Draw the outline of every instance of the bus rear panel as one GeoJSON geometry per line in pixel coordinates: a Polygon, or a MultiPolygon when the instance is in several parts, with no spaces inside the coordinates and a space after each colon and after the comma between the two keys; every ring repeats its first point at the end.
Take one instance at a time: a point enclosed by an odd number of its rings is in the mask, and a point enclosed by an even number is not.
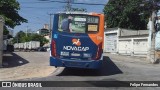
{"type": "Polygon", "coordinates": [[[58,13],[54,15],[54,21],[52,33],[51,49],[50,64],[51,66],[60,67],[71,67],[80,68],[97,69],[101,67],[103,57],[102,55],[103,51],[104,25],[104,15],[102,14],[93,13],[85,14],[81,13],[77,14],[71,13],[58,13]]]}

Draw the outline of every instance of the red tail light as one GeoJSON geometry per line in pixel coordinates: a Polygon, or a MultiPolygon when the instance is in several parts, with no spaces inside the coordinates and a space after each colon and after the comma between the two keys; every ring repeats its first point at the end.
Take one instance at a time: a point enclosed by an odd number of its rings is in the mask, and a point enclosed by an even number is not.
{"type": "Polygon", "coordinates": [[[51,51],[52,49],[51,54],[54,58],[55,56],[56,58],[56,43],[53,39],[51,45],[51,51]]]}
{"type": "Polygon", "coordinates": [[[99,60],[101,58],[102,50],[102,44],[101,42],[98,46],[98,51],[97,49],[96,58],[95,56],[94,60],[99,60]]]}

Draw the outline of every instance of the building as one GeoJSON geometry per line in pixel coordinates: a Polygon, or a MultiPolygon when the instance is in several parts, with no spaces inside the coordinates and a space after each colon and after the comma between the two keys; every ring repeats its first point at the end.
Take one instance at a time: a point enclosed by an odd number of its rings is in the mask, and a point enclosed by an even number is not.
{"type": "Polygon", "coordinates": [[[41,28],[43,29],[39,29],[37,32],[37,34],[45,36],[49,34],[49,30],[47,29],[41,28]]]}
{"type": "Polygon", "coordinates": [[[37,29],[37,34],[42,35],[44,36],[49,35],[50,31],[49,33],[49,25],[47,24],[45,24],[43,28],[38,30],[37,29]]]}
{"type": "MultiPolygon", "coordinates": [[[[43,28],[38,30],[36,33],[43,36],[45,38],[50,41],[50,36],[49,25],[48,24],[44,24],[44,27],[43,28]]],[[[50,47],[50,42],[48,43],[47,43],[42,47],[50,47]]]]}
{"type": "Polygon", "coordinates": [[[148,35],[149,37],[149,31],[147,30],[131,30],[116,28],[112,28],[110,29],[106,29],[104,33],[104,52],[108,52],[111,53],[127,55],[136,56],[146,56],[148,52],[149,42],[148,35]]]}

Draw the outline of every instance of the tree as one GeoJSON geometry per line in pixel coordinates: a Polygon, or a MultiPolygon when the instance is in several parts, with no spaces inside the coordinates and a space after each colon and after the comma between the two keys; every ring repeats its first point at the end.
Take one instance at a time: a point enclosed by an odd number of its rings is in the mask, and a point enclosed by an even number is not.
{"type": "Polygon", "coordinates": [[[5,28],[4,27],[3,34],[4,35],[8,35],[9,33],[9,31],[5,28]]]}
{"type": "Polygon", "coordinates": [[[2,34],[7,36],[7,39],[13,38],[12,34],[11,36],[9,32],[9,31],[5,25],[4,27],[3,32],[4,33],[2,34]]]}
{"type": "Polygon", "coordinates": [[[15,36],[13,40],[13,43],[21,43],[26,41],[23,41],[23,37],[25,37],[25,33],[23,31],[19,31],[15,36]]]}
{"type": "Polygon", "coordinates": [[[149,29],[150,31],[149,36],[150,44],[148,54],[148,60],[153,63],[157,63],[158,60],[160,60],[160,57],[157,57],[160,55],[156,55],[154,54],[158,51],[155,51],[155,39],[156,31],[157,31],[155,27],[155,23],[156,21],[155,16],[156,18],[156,13],[160,8],[160,0],[109,0],[108,4],[105,6],[104,11],[106,17],[105,21],[107,22],[107,27],[119,27],[123,28],[138,29],[146,29],[147,24],[149,19],[151,23],[150,22],[150,27],[153,27],[149,29]]]}
{"type": "Polygon", "coordinates": [[[40,41],[40,46],[42,46],[50,41],[48,40],[42,36],[37,34],[33,34],[31,37],[31,40],[34,41],[40,41]]]}
{"type": "Polygon", "coordinates": [[[28,34],[27,33],[27,37],[26,35],[23,31],[19,31],[16,35],[13,40],[13,43],[22,43],[32,41],[40,41],[40,46],[42,46],[47,43],[50,41],[48,40],[42,36],[37,34],[30,34],[32,33],[28,34]]]}
{"type": "Polygon", "coordinates": [[[151,7],[153,7],[149,4],[151,4],[150,0],[149,2],[145,0],[109,0],[108,4],[106,5],[104,9],[104,13],[106,17],[105,22],[106,20],[107,26],[108,27],[110,28],[115,27],[126,28],[130,29],[134,29],[138,30],[140,29],[142,30],[147,29],[148,18],[150,17],[151,13],[151,7]],[[143,3],[144,5],[144,6],[142,5],[143,3]]]}
{"type": "Polygon", "coordinates": [[[13,28],[17,25],[21,25],[19,24],[23,23],[28,21],[22,17],[18,14],[18,10],[20,10],[20,4],[15,0],[0,0],[0,15],[4,17],[5,21],[5,25],[8,27],[13,28]]]}

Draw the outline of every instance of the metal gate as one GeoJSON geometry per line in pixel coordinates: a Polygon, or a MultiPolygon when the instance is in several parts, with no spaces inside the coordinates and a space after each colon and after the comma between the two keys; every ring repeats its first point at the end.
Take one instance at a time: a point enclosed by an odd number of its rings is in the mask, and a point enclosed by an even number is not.
{"type": "Polygon", "coordinates": [[[131,40],[119,40],[119,53],[122,54],[131,55],[132,44],[131,46],[132,43],[131,40]]]}
{"type": "Polygon", "coordinates": [[[104,40],[105,46],[105,52],[117,52],[117,34],[109,34],[105,35],[105,42],[104,40]]]}
{"type": "Polygon", "coordinates": [[[141,55],[146,55],[147,53],[148,48],[147,50],[148,44],[147,39],[134,39],[133,44],[133,50],[134,54],[141,55]]]}

